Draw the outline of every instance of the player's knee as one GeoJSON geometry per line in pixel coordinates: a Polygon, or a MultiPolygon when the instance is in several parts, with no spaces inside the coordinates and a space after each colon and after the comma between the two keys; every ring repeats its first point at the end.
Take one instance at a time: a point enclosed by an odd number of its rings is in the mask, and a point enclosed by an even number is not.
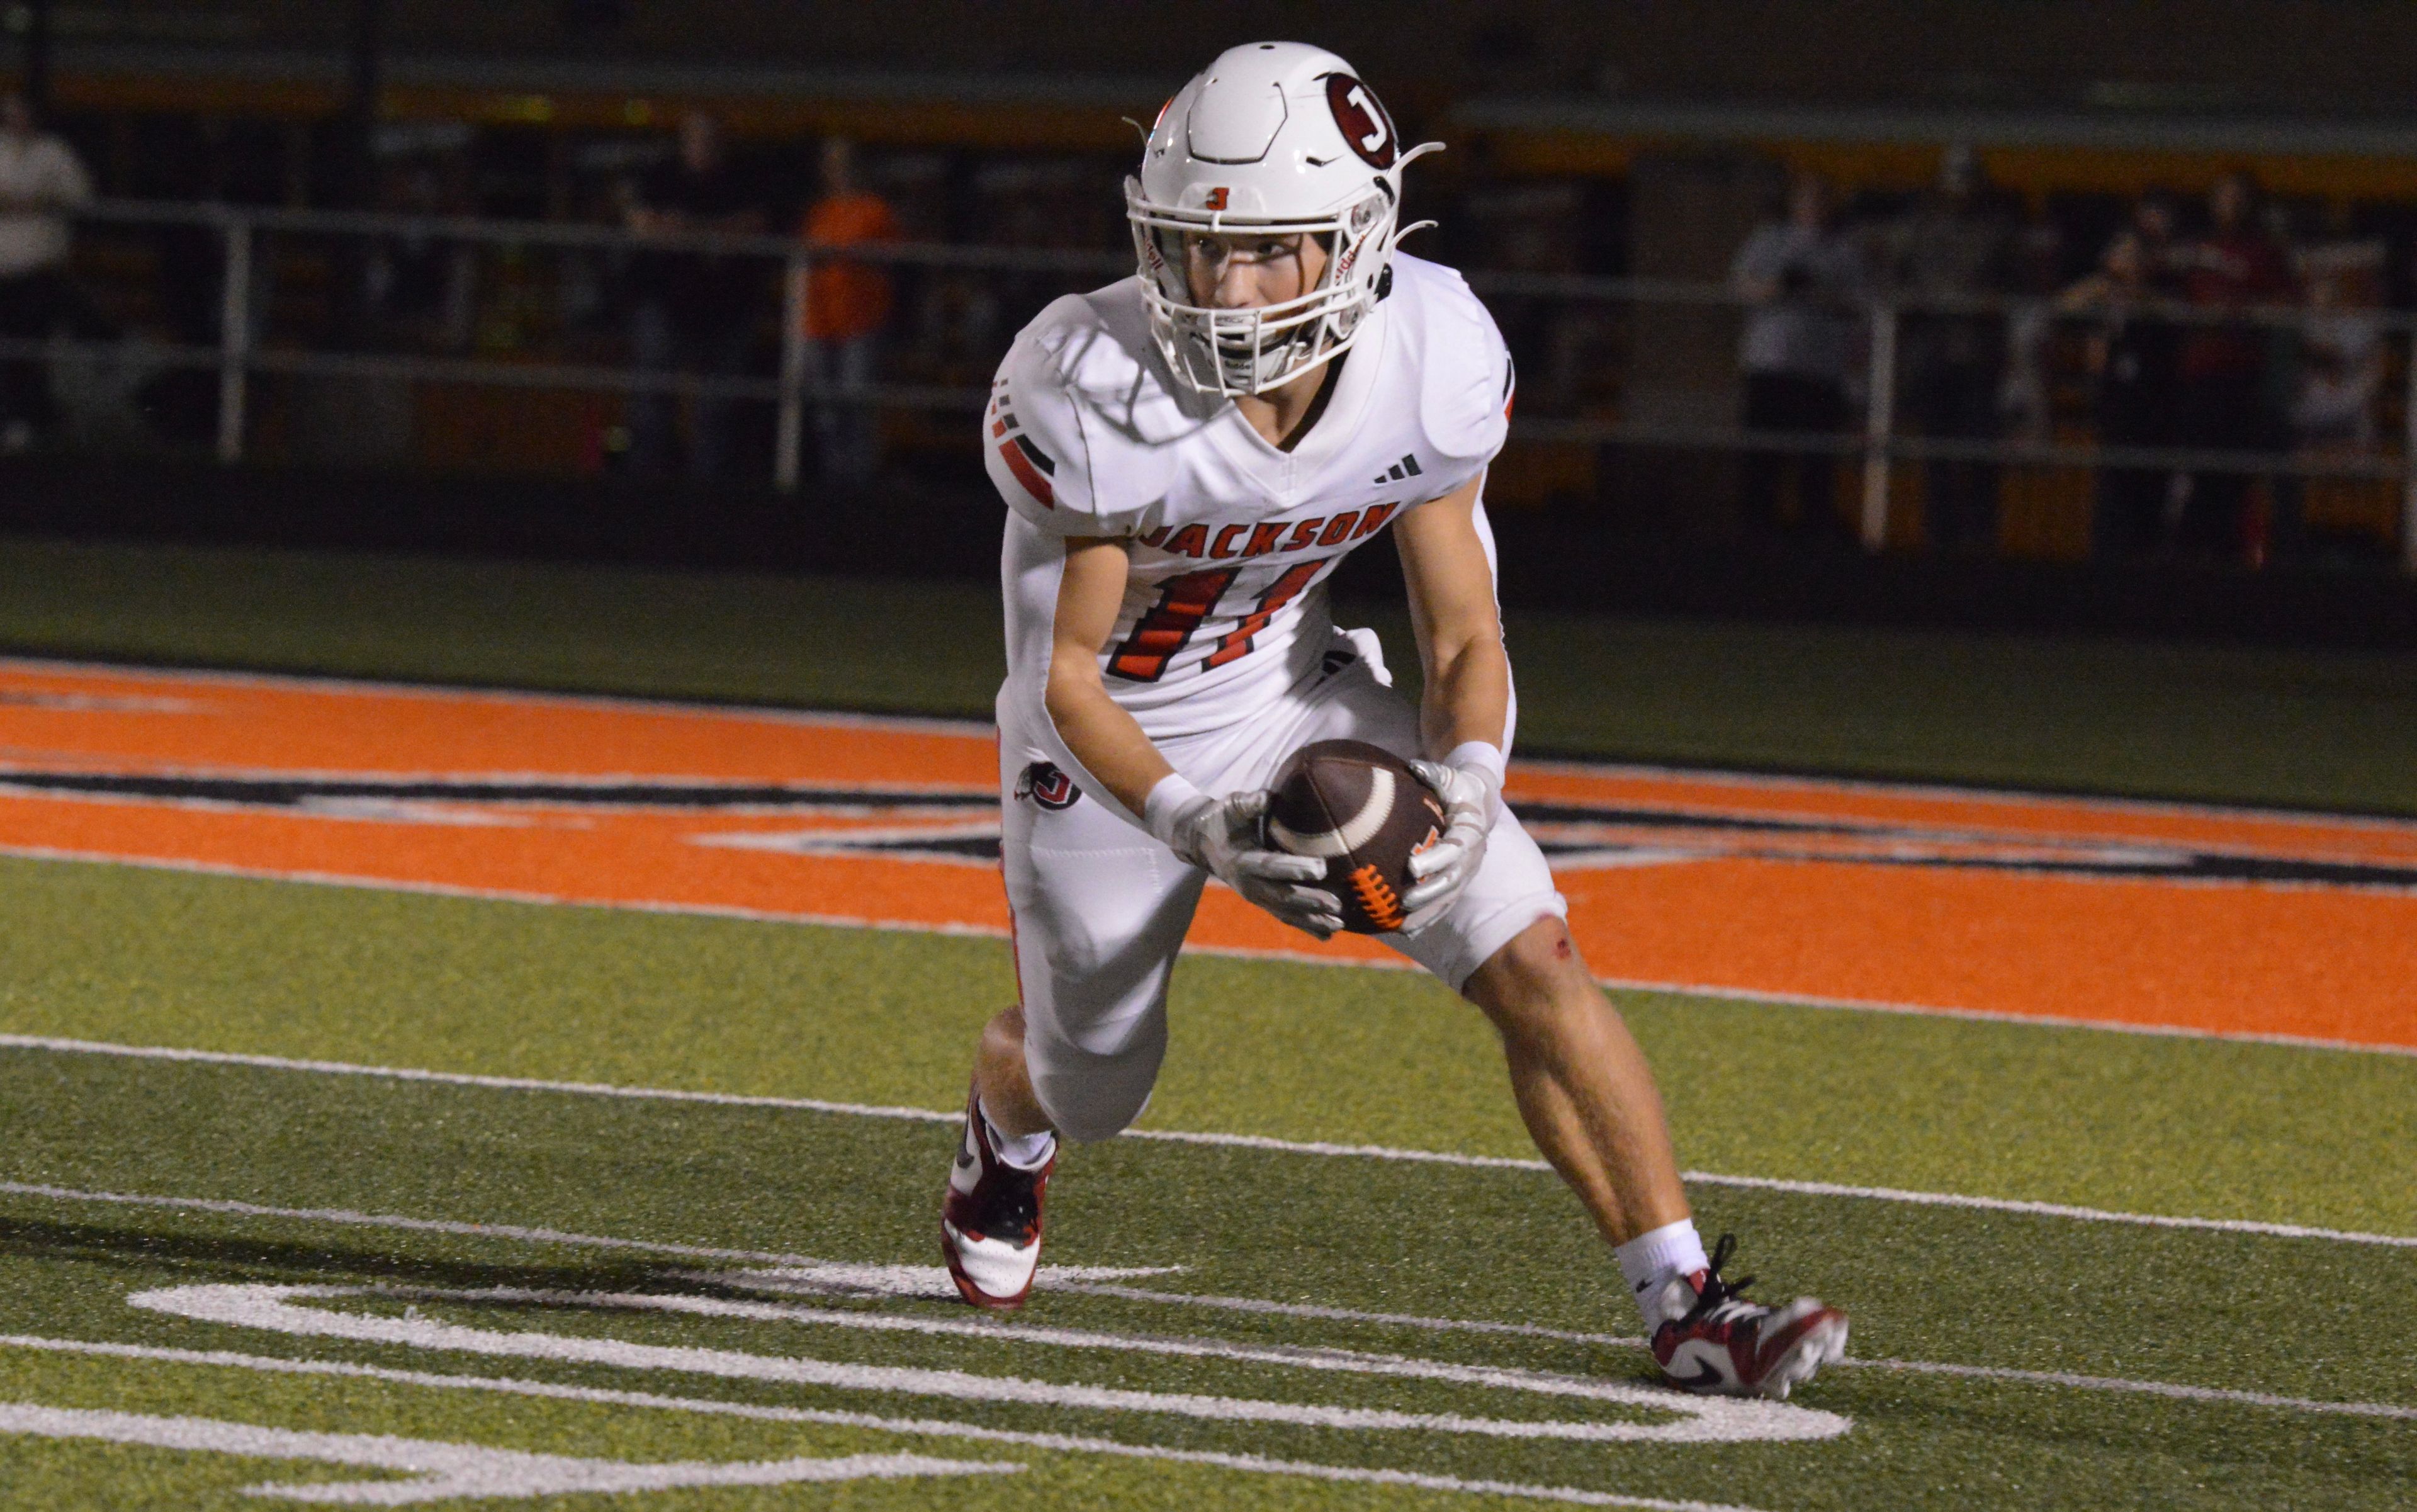
{"type": "Polygon", "coordinates": [[[1163,1016],[1153,1000],[1148,1011],[1102,1017],[1078,1033],[1048,1032],[1027,1041],[1026,1062],[1035,1096],[1060,1135],[1083,1143],[1115,1137],[1138,1119],[1147,1105],[1163,1059],[1166,1042],[1163,1016]]]}
{"type": "Polygon", "coordinates": [[[985,1055],[1021,1057],[1026,1031],[1026,1021],[1022,1008],[1020,1004],[1009,1006],[994,1016],[985,1025],[982,1035],[982,1050],[985,1055]]]}
{"type": "Polygon", "coordinates": [[[1502,947],[1480,968],[1466,985],[1467,994],[1505,1035],[1521,1035],[1549,1025],[1557,1016],[1576,1005],[1579,992],[1593,990],[1564,922],[1556,916],[1538,920],[1502,947]]]}

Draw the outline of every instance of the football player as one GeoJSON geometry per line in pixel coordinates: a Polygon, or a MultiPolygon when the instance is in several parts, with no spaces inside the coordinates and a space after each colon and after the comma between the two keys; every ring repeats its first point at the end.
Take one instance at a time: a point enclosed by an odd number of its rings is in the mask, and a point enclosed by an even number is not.
{"type": "Polygon", "coordinates": [[[1213,877],[1289,924],[1323,939],[1342,923],[1315,861],[1269,851],[1257,836],[1271,771],[1298,746],[1332,737],[1368,741],[1408,759],[1446,805],[1448,831],[1415,860],[1405,927],[1381,938],[1473,1001],[1500,1031],[1516,1102],[1530,1133],[1614,1249],[1667,1378],[1689,1390],[1778,1397],[1845,1351],[1846,1317],[1807,1298],[1777,1309],[1743,1298],[1698,1240],[1646,1061],[1575,950],[1544,858],[1499,798],[1515,717],[1481,483],[1506,434],[1513,372],[1497,326],[1455,272],[1396,251],[1403,167],[1430,146],[1403,149],[1391,116],[1343,58],[1308,45],[1256,42],[1224,52],[1163,109],[1125,193],[1139,266],[1135,277],[1049,305],[1012,344],[981,421],[989,471],[1009,506],[1002,565],[1010,673],[998,696],[1005,858],[1021,1002],[994,1017],[980,1042],[963,1143],[944,1199],[943,1250],[964,1298],[986,1308],[1018,1307],[1033,1285],[1057,1138],[1102,1140],[1130,1126],[1146,1106],[1164,1050],[1167,982],[1206,879],[1213,877]],[[1345,555],[1388,531],[1399,555],[1425,678],[1418,708],[1395,694],[1373,633],[1334,628],[1324,585],[1345,555]]]}

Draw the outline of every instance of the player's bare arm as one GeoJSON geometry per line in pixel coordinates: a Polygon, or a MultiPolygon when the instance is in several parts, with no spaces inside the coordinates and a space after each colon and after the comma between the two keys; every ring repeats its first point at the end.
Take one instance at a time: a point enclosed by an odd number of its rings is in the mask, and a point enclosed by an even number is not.
{"type": "Polygon", "coordinates": [[[1481,478],[1401,517],[1392,527],[1423,674],[1421,725],[1427,751],[1441,757],[1468,741],[1482,741],[1501,749],[1505,742],[1511,684],[1491,568],[1474,521],[1482,481],[1481,478]]]}
{"type": "Polygon", "coordinates": [[[1134,717],[1108,697],[1099,664],[1099,649],[1110,639],[1126,590],[1131,562],[1125,543],[1116,539],[1072,538],[1066,542],[1065,569],[1059,587],[1043,705],[1059,736],[1079,763],[1133,814],[1143,813],[1150,793],[1174,770],[1144,733],[1134,717]]]}
{"type": "Polygon", "coordinates": [[[1420,723],[1427,758],[1412,765],[1446,804],[1446,828],[1437,842],[1411,860],[1410,874],[1417,883],[1404,898],[1409,929],[1424,929],[1442,917],[1482,864],[1487,836],[1496,821],[1505,772],[1511,683],[1494,591],[1492,568],[1475,522],[1482,482],[1482,473],[1458,489],[1406,514],[1393,528],[1424,677],[1420,723]]]}

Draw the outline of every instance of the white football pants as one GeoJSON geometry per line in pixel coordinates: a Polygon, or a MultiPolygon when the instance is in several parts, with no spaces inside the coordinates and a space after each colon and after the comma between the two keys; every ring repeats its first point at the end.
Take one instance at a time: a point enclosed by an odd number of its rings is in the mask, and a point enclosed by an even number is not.
{"type": "MultiPolygon", "coordinates": [[[[1208,876],[1067,782],[1031,784],[1025,775],[1048,757],[1041,746],[1017,728],[1005,698],[1000,701],[1004,876],[1011,904],[1029,1074],[1041,1106],[1060,1134],[1081,1141],[1111,1138],[1139,1118],[1153,1087],[1166,1043],[1165,1000],[1172,968],[1208,876]]],[[[1158,744],[1175,769],[1210,795],[1265,787],[1284,758],[1301,745],[1327,739],[1360,739],[1408,758],[1421,755],[1417,711],[1358,655],[1272,704],[1245,725],[1158,744]]],[[[1537,919],[1568,911],[1537,846],[1505,806],[1496,819],[1481,868],[1443,918],[1413,937],[1377,936],[1458,991],[1478,968],[1537,919]]]]}

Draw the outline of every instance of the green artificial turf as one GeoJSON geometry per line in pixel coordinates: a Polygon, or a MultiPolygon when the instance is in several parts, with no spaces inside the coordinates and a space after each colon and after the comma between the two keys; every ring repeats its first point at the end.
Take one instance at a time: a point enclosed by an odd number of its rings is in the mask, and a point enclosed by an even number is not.
{"type": "MultiPolygon", "coordinates": [[[[1137,1443],[1773,1508],[2394,1506],[2417,1466],[2417,1423],[1867,1367],[1833,1370],[1798,1400],[1854,1420],[1843,1439],[1701,1445],[1503,1440],[1422,1431],[1371,1433],[924,1398],[291,1337],[133,1310],[126,1296],[151,1288],[229,1282],[728,1293],[684,1263],[557,1245],[302,1220],[176,1212],[0,1194],[0,1334],[114,1340],[956,1420],[1137,1443]]],[[[709,1107],[18,1051],[0,1053],[0,1178],[85,1190],[238,1199],[265,1205],[545,1226],[557,1230],[889,1263],[930,1264],[933,1206],[954,1136],[946,1126],[758,1108],[709,1107]]],[[[2417,1276],[2410,1251],[1771,1194],[1711,1191],[1701,1201],[1706,1223],[1744,1230],[1768,1290],[1814,1289],[1855,1314],[1860,1357],[2091,1376],[2403,1407],[2417,1403],[2417,1355],[2355,1332],[2356,1321],[2391,1316],[2417,1276]]],[[[1547,1175],[1127,1142],[1077,1152],[1053,1189],[1053,1259],[1069,1263],[1185,1266],[1153,1290],[1619,1334],[1634,1327],[1613,1275],[1547,1175]]],[[[0,1398],[640,1459],[760,1458],[885,1447],[871,1435],[694,1418],[664,1410],[510,1401],[429,1387],[309,1382],[216,1367],[69,1359],[0,1343],[0,1398]]],[[[1638,1421],[1638,1411],[1483,1388],[985,1337],[922,1337],[775,1321],[420,1301],[438,1321],[1064,1382],[1474,1415],[1638,1421]]],[[[1342,1348],[1639,1381],[1644,1357],[1628,1346],[1246,1314],[1063,1291],[1043,1293],[1021,1321],[1109,1333],[1342,1348]]],[[[1015,1458],[1032,1468],[983,1492],[985,1506],[1342,1506],[1427,1504],[1305,1482],[940,1441],[937,1452],[1015,1458]]],[[[0,1464],[59,1506],[185,1504],[251,1479],[206,1458],[18,1445],[0,1464]]],[[[668,1494],[646,1505],[824,1505],[823,1491],[668,1494]]],[[[850,1487],[837,1505],[951,1505],[932,1487],[850,1487]]],[[[955,1320],[961,1308],[904,1301],[835,1306],[955,1320]]]]}
{"type": "MultiPolygon", "coordinates": [[[[948,1108],[959,1105],[979,1026],[1012,995],[1005,944],[980,939],[440,897],[178,874],[126,866],[0,860],[0,936],[12,943],[0,991],[0,1031],[554,1078],[948,1108]]],[[[1634,993],[1622,1000],[1660,1075],[1684,1162],[1713,1172],[1939,1190],[2140,1211],[2417,1233],[2417,1188],[2377,1176],[2417,1160],[2417,1058],[1634,993]]],[[[1499,1053],[1476,1012],[1420,973],[1192,955],[1177,974],[1167,1071],[1149,1111],[1149,1125],[1526,1157],[1533,1153],[1508,1099],[1499,1053]]]]}
{"type": "MultiPolygon", "coordinates": [[[[2417,656],[1778,625],[1659,621],[1513,612],[1507,629],[1521,686],[1521,741],[1530,749],[1637,759],[2417,814],[2417,656]]],[[[578,690],[986,716],[1003,665],[996,591],[991,586],[818,579],[242,550],[0,541],[0,647],[53,653],[578,690]]],[[[1382,627],[1397,669],[1409,676],[1416,662],[1399,612],[1367,605],[1344,614],[1382,627]]]]}
{"type": "MultiPolygon", "coordinates": [[[[216,1281],[723,1291],[687,1262],[581,1245],[0,1193],[0,1399],[646,1460],[907,1452],[1025,1463],[998,1480],[688,1489],[614,1502],[652,1508],[1533,1507],[1534,1501],[1303,1479],[971,1441],[29,1350],[5,1336],[120,1341],[1111,1436],[1132,1443],[1762,1508],[2403,1507],[2417,1470],[2417,1352],[2401,1337],[2417,1248],[2121,1224],[1701,1184],[1692,1193],[1706,1232],[1737,1229],[1765,1294],[1812,1290],[1853,1312],[1857,1357],[2380,1404],[2380,1416],[1867,1366],[1829,1372],[1800,1399],[1855,1421],[1846,1438],[1815,1443],[1587,1443],[1251,1425],[799,1387],[299,1338],[135,1311],[132,1291],[216,1281]]],[[[86,863],[0,859],[0,1032],[509,1076],[939,1108],[958,1106],[975,1031],[1012,993],[1005,945],[985,939],[463,899],[86,863]]],[[[1658,1069],[1683,1161],[1707,1171],[2417,1235],[2417,1058],[1624,992],[1619,1001],[1658,1069]]],[[[577,1233],[927,1267],[952,1131],[936,1123],[0,1047],[0,1182],[556,1229],[577,1233]]],[[[1628,757],[2417,812],[2417,666],[2409,658],[1513,616],[1527,745],[1628,757]]],[[[0,647],[53,654],[979,716],[998,676],[995,604],[982,588],[202,550],[0,542],[0,647]]],[[[1608,1257],[1546,1173],[1122,1139],[1071,1152],[1051,1190],[1053,1262],[1184,1268],[1140,1284],[1166,1291],[1627,1335],[1636,1326],[1608,1257]]],[[[1417,973],[1192,956],[1178,974],[1168,1069],[1145,1125],[1525,1157],[1497,1050],[1474,1012],[1417,973]]],[[[444,1321],[1067,1382],[1476,1414],[1635,1420],[1636,1408],[1239,1362],[769,1322],[427,1301],[444,1321]]],[[[1345,1348],[1643,1382],[1646,1357],[1628,1345],[1224,1310],[1062,1291],[1042,1293],[1028,1324],[1345,1348]]],[[[69,1508],[259,1506],[245,1486],[374,1478],[375,1472],[0,1434],[0,1504],[69,1508]]],[[[952,1304],[842,1303],[906,1317],[965,1318],[952,1304]]]]}

